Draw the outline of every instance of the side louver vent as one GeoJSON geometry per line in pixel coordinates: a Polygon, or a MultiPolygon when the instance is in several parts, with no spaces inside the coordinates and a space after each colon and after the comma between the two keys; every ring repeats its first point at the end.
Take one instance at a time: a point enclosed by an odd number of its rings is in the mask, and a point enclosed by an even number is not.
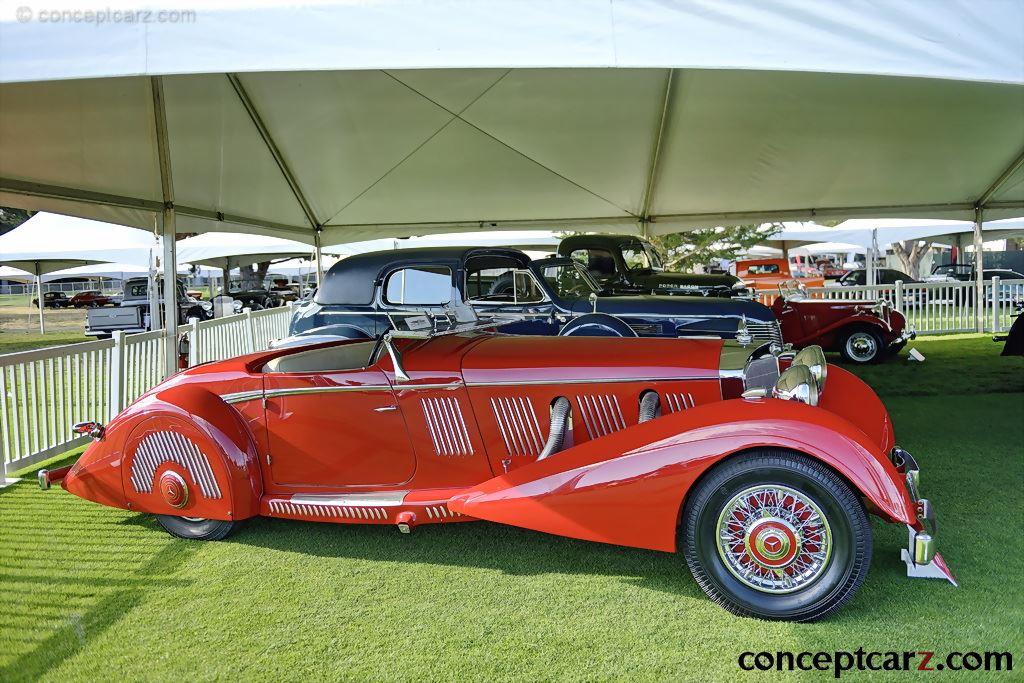
{"type": "Polygon", "coordinates": [[[695,406],[695,403],[691,393],[687,393],[678,392],[676,393],[665,393],[665,402],[670,413],[679,412],[695,406]]]}
{"type": "Polygon", "coordinates": [[[136,493],[152,493],[154,477],[157,469],[164,462],[173,462],[184,468],[199,487],[204,497],[211,499],[221,499],[221,492],[207,457],[193,441],[182,435],[171,431],[162,431],[149,434],[136,447],[131,467],[131,481],[136,493]]]}
{"type": "Polygon", "coordinates": [[[626,427],[622,411],[617,397],[613,395],[577,395],[576,399],[586,430],[590,438],[593,439],[613,433],[626,427]]]}
{"type": "Polygon", "coordinates": [[[437,398],[422,398],[421,403],[427,427],[436,453],[443,456],[464,456],[473,454],[473,448],[458,399],[451,397],[439,397],[437,398]]]}
{"type": "Polygon", "coordinates": [[[490,400],[491,406],[508,454],[515,456],[535,456],[542,450],[544,441],[535,410],[531,401],[523,397],[497,397],[490,400]]]}

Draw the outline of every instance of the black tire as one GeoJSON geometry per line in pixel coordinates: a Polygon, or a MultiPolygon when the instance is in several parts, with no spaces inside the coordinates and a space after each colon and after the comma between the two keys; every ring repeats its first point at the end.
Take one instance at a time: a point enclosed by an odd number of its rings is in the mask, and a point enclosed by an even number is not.
{"type": "Polygon", "coordinates": [[[183,539],[212,541],[221,540],[231,533],[238,523],[233,521],[227,521],[203,519],[195,519],[165,515],[156,515],[158,523],[171,535],[183,539]]]}
{"type": "Polygon", "coordinates": [[[907,342],[903,341],[888,346],[885,352],[888,357],[894,357],[900,353],[906,346],[907,342]]]}
{"type": "Polygon", "coordinates": [[[884,352],[887,346],[879,333],[874,329],[864,326],[849,328],[841,333],[839,340],[839,351],[843,358],[849,362],[862,365],[878,362],[885,356],[884,352]]]}
{"type": "Polygon", "coordinates": [[[730,459],[710,471],[688,497],[681,520],[680,545],[693,578],[713,601],[736,615],[771,620],[807,622],[822,619],[835,613],[852,597],[867,575],[872,551],[871,526],[859,498],[840,476],[810,457],[780,450],[763,449],[730,459]],[[753,522],[735,533],[745,533],[744,543],[734,546],[731,554],[718,545],[721,524],[731,529],[733,503],[761,487],[783,487],[812,505],[788,508],[781,504],[775,512],[786,525],[785,516],[804,526],[792,539],[804,539],[794,545],[793,556],[780,570],[788,574],[807,558],[811,560],[801,585],[758,587],[738,575],[749,567],[756,570],[754,580],[779,583],[777,577],[754,561],[752,552],[746,549],[745,541],[758,534],[765,546],[773,542],[777,551],[785,546],[765,534],[766,525],[781,526],[767,510],[747,516],[753,522]],[[809,522],[789,516],[793,508],[807,513],[809,522]],[[756,571],[764,572],[768,578],[757,579],[756,571]],[[815,545],[814,538],[829,540],[815,545]],[[824,526],[814,521],[824,517],[824,526]],[[726,559],[727,554],[733,558],[734,564],[726,559]],[[816,507],[820,518],[811,510],[816,507]]]}

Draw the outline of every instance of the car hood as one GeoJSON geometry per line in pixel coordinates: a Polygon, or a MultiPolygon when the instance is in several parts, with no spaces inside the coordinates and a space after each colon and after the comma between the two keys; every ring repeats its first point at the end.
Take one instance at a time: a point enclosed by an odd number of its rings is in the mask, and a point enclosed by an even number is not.
{"type": "MultiPolygon", "coordinates": [[[[658,318],[681,317],[711,318],[718,317],[746,318],[752,321],[774,322],[775,315],[764,305],[754,301],[742,299],[707,297],[623,296],[610,296],[597,298],[596,311],[622,317],[654,317],[658,318]]],[[[593,307],[590,301],[576,301],[573,307],[574,312],[581,313],[591,312],[593,307]]]]}
{"type": "Polygon", "coordinates": [[[718,377],[723,341],[716,339],[629,338],[568,336],[564,337],[537,337],[494,335],[471,347],[462,358],[462,373],[467,384],[505,384],[595,381],[633,381],[665,379],[718,377]]]}
{"type": "Polygon", "coordinates": [[[651,284],[656,287],[661,286],[668,288],[674,287],[683,288],[709,288],[716,287],[731,288],[739,279],[731,274],[698,274],[671,272],[653,272],[648,274],[640,274],[636,279],[642,282],[651,284]]]}

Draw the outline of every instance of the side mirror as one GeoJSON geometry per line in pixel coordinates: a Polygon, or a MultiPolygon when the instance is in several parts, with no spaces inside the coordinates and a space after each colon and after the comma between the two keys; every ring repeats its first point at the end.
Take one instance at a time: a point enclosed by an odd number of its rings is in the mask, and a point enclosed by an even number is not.
{"type": "Polygon", "coordinates": [[[591,304],[593,313],[597,313],[597,309],[598,295],[592,292],[589,296],[588,299],[591,304]]]}
{"type": "Polygon", "coordinates": [[[398,382],[408,382],[411,378],[404,369],[402,363],[401,352],[394,346],[391,333],[389,332],[383,337],[383,344],[392,362],[394,370],[395,377],[398,382]]]}

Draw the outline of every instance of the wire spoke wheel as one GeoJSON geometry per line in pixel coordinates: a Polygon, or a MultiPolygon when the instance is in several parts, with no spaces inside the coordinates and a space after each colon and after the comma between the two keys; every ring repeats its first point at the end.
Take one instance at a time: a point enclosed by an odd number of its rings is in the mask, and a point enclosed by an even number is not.
{"type": "Polygon", "coordinates": [[[688,566],[698,584],[711,599],[734,614],[765,619],[805,622],[826,618],[845,605],[865,579],[870,565],[872,538],[866,511],[856,492],[843,478],[819,461],[807,455],[781,449],[763,448],[735,456],[711,468],[687,497],[680,523],[680,546],[688,566]]]}
{"type": "Polygon", "coordinates": [[[723,509],[718,522],[719,553],[729,571],[740,581],[754,589],[770,593],[785,593],[797,590],[814,581],[822,574],[830,558],[832,541],[829,523],[819,506],[807,496],[792,488],[775,485],[749,487],[733,497],[723,509]]]}

